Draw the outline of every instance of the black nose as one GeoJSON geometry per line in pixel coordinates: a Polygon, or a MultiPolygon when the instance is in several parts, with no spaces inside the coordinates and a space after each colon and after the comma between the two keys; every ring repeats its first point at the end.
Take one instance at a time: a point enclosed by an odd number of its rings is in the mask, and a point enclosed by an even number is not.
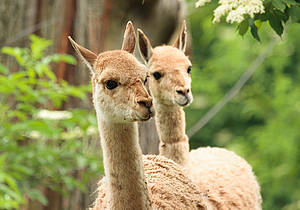
{"type": "Polygon", "coordinates": [[[138,100],[140,101],[136,102],[142,106],[146,106],[144,107],[149,108],[152,106],[152,100],[138,100]]]}
{"type": "Polygon", "coordinates": [[[184,96],[190,92],[190,89],[180,89],[175,91],[177,92],[177,93],[184,96]]]}
{"type": "Polygon", "coordinates": [[[184,92],[180,90],[176,90],[177,93],[183,95],[184,95],[184,92]]]}

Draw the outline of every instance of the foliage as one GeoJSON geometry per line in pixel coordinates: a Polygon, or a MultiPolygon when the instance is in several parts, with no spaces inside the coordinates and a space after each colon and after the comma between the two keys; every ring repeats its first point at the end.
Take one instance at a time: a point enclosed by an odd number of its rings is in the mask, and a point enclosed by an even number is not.
{"type": "MultiPolygon", "coordinates": [[[[264,9],[263,13],[257,8],[255,7],[252,9],[253,6],[257,6],[257,4],[261,0],[243,0],[245,1],[238,0],[234,1],[228,0],[220,0],[219,2],[220,6],[214,11],[215,15],[215,20],[217,14],[222,14],[229,13],[226,20],[231,23],[235,22],[239,23],[237,29],[242,36],[250,29],[252,36],[260,42],[260,37],[258,33],[259,30],[263,24],[263,23],[267,22],[270,27],[280,36],[283,34],[284,28],[287,24],[289,20],[293,23],[300,23],[300,1],[296,0],[266,0],[262,1],[264,9]],[[230,8],[227,6],[231,4],[235,5],[238,4],[244,4],[239,8],[230,8]]],[[[205,5],[203,4],[211,0],[198,0],[196,4],[205,5]]]]}
{"type": "Polygon", "coordinates": [[[52,42],[33,35],[30,36],[31,44],[30,48],[16,48],[6,47],[2,48],[2,53],[13,56],[18,64],[18,71],[14,72],[8,69],[4,65],[0,65],[0,177],[0,209],[16,209],[25,203],[25,197],[47,204],[47,200],[39,190],[41,186],[50,188],[67,194],[69,190],[76,188],[83,190],[90,177],[94,176],[102,170],[98,154],[93,149],[97,139],[95,135],[96,131],[96,121],[94,113],[83,109],[70,109],[66,111],[50,111],[54,109],[60,109],[64,103],[72,97],[84,100],[91,87],[85,86],[75,87],[64,81],[57,81],[56,77],[51,68],[51,63],[64,62],[75,65],[75,59],[68,55],[56,54],[44,55],[46,49],[52,42]],[[71,175],[77,172],[82,172],[82,180],[76,179],[71,175]]]}
{"type": "MultiPolygon", "coordinates": [[[[191,147],[196,148],[200,146],[216,146],[225,147],[234,151],[246,159],[253,167],[261,186],[263,198],[263,209],[277,210],[282,209],[288,210],[299,209],[300,182],[298,178],[300,173],[299,163],[300,159],[300,106],[299,102],[300,94],[300,49],[296,47],[300,45],[299,35],[300,31],[300,24],[289,25],[288,31],[274,49],[270,57],[261,65],[235,98],[228,104],[203,128],[194,136],[190,140],[191,147]]],[[[233,27],[224,24],[212,25],[209,15],[212,8],[204,8],[201,10],[191,14],[190,19],[193,42],[193,50],[192,59],[193,63],[192,78],[194,101],[192,105],[186,109],[188,129],[193,125],[214,105],[223,97],[247,69],[253,60],[263,52],[270,41],[274,39],[274,34],[265,24],[261,29],[261,37],[264,41],[260,43],[256,42],[249,34],[240,39],[233,27]]]]}

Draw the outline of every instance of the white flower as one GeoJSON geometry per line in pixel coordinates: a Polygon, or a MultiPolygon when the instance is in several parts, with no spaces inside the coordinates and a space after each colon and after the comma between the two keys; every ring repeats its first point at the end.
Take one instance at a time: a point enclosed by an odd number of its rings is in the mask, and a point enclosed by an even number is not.
{"type": "Polygon", "coordinates": [[[221,5],[215,9],[214,12],[214,16],[213,23],[219,22],[222,16],[223,16],[231,10],[231,7],[228,5],[221,5]]]}
{"type": "MultiPolygon", "coordinates": [[[[252,18],[253,18],[255,14],[262,13],[264,13],[264,8],[262,0],[219,0],[219,5],[214,11],[214,16],[213,23],[215,23],[220,21],[222,17],[227,15],[226,20],[229,23],[239,23],[243,21],[245,16],[248,15],[252,18]]],[[[210,2],[210,0],[198,0],[200,1],[196,2],[196,7],[201,6],[202,6],[206,3],[210,2]]]]}
{"type": "Polygon", "coordinates": [[[72,117],[72,113],[67,111],[58,111],[48,110],[42,109],[44,110],[40,110],[37,114],[37,118],[44,119],[53,120],[57,120],[68,119],[72,117]]]}
{"type": "Polygon", "coordinates": [[[200,7],[203,6],[207,3],[211,2],[211,0],[198,0],[195,4],[196,7],[200,7]]]}

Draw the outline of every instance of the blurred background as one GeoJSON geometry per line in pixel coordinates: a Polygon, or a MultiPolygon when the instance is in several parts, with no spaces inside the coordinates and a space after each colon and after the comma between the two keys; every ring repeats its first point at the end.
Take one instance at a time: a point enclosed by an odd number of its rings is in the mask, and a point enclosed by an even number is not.
{"type": "MultiPolygon", "coordinates": [[[[192,76],[192,89],[195,101],[186,110],[187,132],[190,137],[191,149],[203,146],[215,146],[228,148],[243,157],[251,164],[260,183],[263,199],[263,209],[280,209],[289,210],[300,209],[300,46],[300,25],[287,22],[283,36],[279,36],[265,23],[260,25],[259,34],[261,42],[255,40],[249,30],[244,36],[240,36],[236,26],[224,22],[212,24],[213,12],[217,5],[214,1],[205,7],[195,8],[195,1],[169,0],[90,0],[86,1],[74,0],[1,0],[0,5],[0,159],[0,209],[44,210],[85,209],[93,204],[98,179],[103,175],[103,169],[95,114],[92,105],[88,70],[74,56],[74,52],[66,37],[70,35],[79,43],[97,53],[108,49],[120,49],[126,22],[131,19],[136,27],[142,28],[150,39],[153,46],[172,43],[185,18],[188,24],[189,42],[187,51],[193,63],[192,76]]],[[[139,125],[141,146],[145,154],[158,154],[158,139],[153,120],[139,125]]]]}

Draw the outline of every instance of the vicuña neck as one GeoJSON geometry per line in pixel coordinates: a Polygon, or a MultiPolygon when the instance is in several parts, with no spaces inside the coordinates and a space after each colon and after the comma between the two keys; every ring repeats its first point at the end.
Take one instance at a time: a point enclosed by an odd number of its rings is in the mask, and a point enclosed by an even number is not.
{"type": "Polygon", "coordinates": [[[103,154],[104,168],[107,181],[107,193],[108,209],[145,210],[151,209],[148,192],[145,180],[141,149],[138,143],[138,132],[136,123],[113,123],[101,120],[97,114],[103,154]]]}
{"type": "Polygon", "coordinates": [[[183,166],[187,166],[189,159],[189,144],[187,135],[185,133],[185,114],[183,108],[175,105],[166,105],[160,104],[154,101],[154,107],[156,111],[156,124],[158,132],[160,139],[160,154],[170,159],[183,166]]]}

